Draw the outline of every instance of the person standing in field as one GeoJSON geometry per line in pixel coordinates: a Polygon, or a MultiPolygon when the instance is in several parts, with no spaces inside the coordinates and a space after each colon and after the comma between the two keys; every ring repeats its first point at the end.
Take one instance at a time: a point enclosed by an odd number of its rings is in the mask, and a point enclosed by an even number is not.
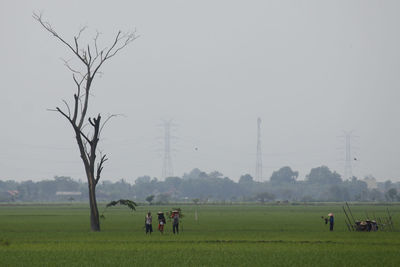
{"type": "Polygon", "coordinates": [[[178,211],[174,211],[172,216],[173,218],[173,233],[179,234],[179,213],[178,211]]]}
{"type": "Polygon", "coordinates": [[[164,213],[162,212],[158,212],[158,222],[159,220],[158,230],[161,231],[159,232],[163,234],[164,228],[164,226],[166,222],[164,215],[164,213]]]}
{"type": "Polygon", "coordinates": [[[146,234],[151,234],[153,232],[152,225],[152,217],[151,212],[147,212],[149,213],[145,216],[145,222],[146,234]]]}
{"type": "Polygon", "coordinates": [[[333,231],[334,223],[334,218],[333,213],[330,213],[328,214],[330,226],[330,231],[333,231]]]}

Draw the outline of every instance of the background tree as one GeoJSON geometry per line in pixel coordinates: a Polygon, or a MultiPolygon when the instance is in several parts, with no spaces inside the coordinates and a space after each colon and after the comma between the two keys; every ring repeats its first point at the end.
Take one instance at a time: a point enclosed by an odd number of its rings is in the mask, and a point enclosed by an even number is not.
{"type": "Polygon", "coordinates": [[[381,192],[377,189],[372,189],[369,194],[369,196],[370,200],[375,201],[383,201],[384,199],[383,193],[381,192]]]}
{"type": "Polygon", "coordinates": [[[308,183],[315,184],[326,185],[326,184],[330,185],[335,184],[339,184],[343,181],[342,180],[339,174],[335,172],[333,172],[326,166],[323,166],[311,169],[310,173],[306,176],[306,180],[308,183]]]}
{"type": "Polygon", "coordinates": [[[170,198],[170,194],[168,193],[162,193],[158,195],[157,194],[156,202],[159,204],[167,204],[169,202],[170,198]]]}
{"type": "Polygon", "coordinates": [[[153,200],[154,200],[155,196],[156,195],[150,195],[145,198],[145,199],[149,204],[150,205],[151,205],[153,200]]]}
{"type": "Polygon", "coordinates": [[[138,177],[135,181],[135,184],[138,185],[148,183],[152,182],[151,181],[151,177],[149,176],[140,176],[142,177],[138,177]]]}
{"type": "Polygon", "coordinates": [[[268,192],[261,192],[263,193],[259,193],[255,196],[255,200],[256,199],[262,203],[265,203],[265,201],[270,201],[275,199],[275,195],[268,192]]]}
{"type": "Polygon", "coordinates": [[[119,30],[110,46],[104,48],[100,48],[98,43],[99,33],[95,35],[93,42],[85,45],[81,45],[80,40],[81,34],[85,31],[86,27],[81,28],[77,35],[75,35],[71,44],[58,34],[51,24],[43,20],[42,15],[33,13],[33,18],[67,48],[76,58],[80,64],[81,68],[76,68],[71,66],[68,61],[64,61],[65,65],[72,74],[72,78],[74,82],[76,91],[73,96],[73,104],[70,106],[67,101],[63,100],[66,107],[63,109],[56,107],[53,111],[59,112],[70,124],[73,129],[80,154],[84,167],[88,183],[91,220],[91,227],[92,231],[100,231],[100,223],[96,197],[96,186],[100,178],[104,163],[107,159],[105,155],[100,154],[99,160],[95,160],[98,152],[98,144],[101,132],[106,122],[115,115],[110,116],[102,122],[100,113],[94,117],[87,116],[93,81],[100,74],[100,69],[106,61],[113,57],[130,43],[137,38],[135,33],[123,33],[119,30]],[[87,120],[89,128],[84,132],[87,120]]]}
{"type": "Polygon", "coordinates": [[[239,180],[239,182],[240,184],[245,183],[252,183],[253,181],[253,177],[249,174],[244,174],[246,175],[242,175],[239,180]]]}
{"type": "Polygon", "coordinates": [[[168,190],[175,190],[179,187],[182,182],[182,179],[178,177],[167,177],[164,182],[165,183],[168,190]]]}
{"type": "Polygon", "coordinates": [[[290,167],[286,166],[281,168],[277,171],[274,171],[270,179],[271,183],[277,184],[286,183],[294,183],[296,180],[299,174],[297,171],[292,171],[292,169],[290,167]]]}
{"type": "Polygon", "coordinates": [[[349,196],[342,200],[349,200],[366,201],[368,197],[367,190],[368,192],[368,184],[364,181],[360,180],[353,176],[352,178],[344,181],[342,186],[343,190],[347,191],[349,196]]]}
{"type": "Polygon", "coordinates": [[[398,196],[397,194],[397,190],[394,188],[390,188],[386,193],[386,197],[389,201],[393,201],[397,200],[398,196]]]}

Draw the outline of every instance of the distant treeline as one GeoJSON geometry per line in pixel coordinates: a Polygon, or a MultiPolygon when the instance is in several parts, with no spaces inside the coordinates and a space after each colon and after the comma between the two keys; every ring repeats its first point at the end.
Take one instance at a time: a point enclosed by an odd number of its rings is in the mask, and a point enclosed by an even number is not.
{"type": "MultiPolygon", "coordinates": [[[[106,201],[124,198],[139,201],[146,201],[151,204],[159,204],[178,201],[199,203],[218,202],[240,202],[297,201],[304,202],[327,201],[400,201],[400,194],[397,193],[400,188],[400,182],[393,183],[389,180],[385,182],[377,182],[372,176],[361,179],[354,177],[345,180],[337,173],[331,171],[326,165],[311,169],[305,180],[297,180],[298,172],[294,171],[289,167],[284,167],[274,172],[268,181],[262,182],[256,182],[250,174],[240,176],[239,182],[235,182],[217,171],[209,173],[203,172],[196,168],[181,177],[168,177],[163,181],[147,176],[138,177],[133,185],[122,179],[116,182],[104,181],[98,184],[96,194],[99,201],[106,201]]],[[[0,202],[21,201],[27,202],[32,201],[46,202],[51,201],[84,201],[88,199],[87,183],[74,180],[69,177],[56,176],[53,180],[45,180],[37,182],[29,181],[18,182],[9,180],[5,181],[0,180],[0,202]]]]}

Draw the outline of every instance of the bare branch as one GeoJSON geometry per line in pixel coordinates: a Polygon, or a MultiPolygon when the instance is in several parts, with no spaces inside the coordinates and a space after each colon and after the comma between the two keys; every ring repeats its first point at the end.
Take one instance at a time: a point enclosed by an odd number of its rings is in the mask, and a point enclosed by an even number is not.
{"type": "Polygon", "coordinates": [[[75,53],[79,53],[79,46],[77,37],[74,37],[75,49],[75,53]]]}
{"type": "Polygon", "coordinates": [[[81,117],[78,126],[80,128],[82,127],[84,120],[85,119],[88,107],[89,96],[89,92],[92,78],[91,79],[90,74],[89,72],[87,77],[86,84],[85,92],[86,90],[85,97],[83,105],[83,108],[81,112],[81,117]]]}
{"type": "Polygon", "coordinates": [[[89,65],[87,57],[87,51],[83,49],[81,49],[82,57],[84,60],[85,65],[88,67],[89,67],[89,65]]]}
{"type": "Polygon", "coordinates": [[[82,98],[81,100],[82,96],[79,96],[80,112],[82,113],[83,109],[82,98]]]}
{"type": "Polygon", "coordinates": [[[75,50],[76,48],[75,52],[78,53],[79,49],[79,45],[78,41],[80,37],[82,32],[88,27],[86,26],[85,26],[81,28],[77,36],[74,36],[75,50]]]}
{"type": "Polygon", "coordinates": [[[78,88],[79,90],[82,81],[80,82],[78,82],[75,76],[75,74],[72,75],[74,81],[78,88]]]}
{"type": "Polygon", "coordinates": [[[71,115],[70,108],[67,102],[63,99],[62,101],[63,101],[66,106],[68,110],[68,118],[71,118],[71,115]]]}
{"type": "Polygon", "coordinates": [[[87,29],[87,26],[83,26],[79,31],[78,36],[76,36],[77,41],[80,37],[82,32],[87,29]]]}
{"type": "Polygon", "coordinates": [[[96,185],[100,179],[101,173],[103,169],[103,165],[108,159],[105,154],[103,155],[100,153],[101,158],[99,163],[97,165],[97,172],[95,181],[96,185]]]}
{"type": "Polygon", "coordinates": [[[80,97],[80,88],[83,82],[86,78],[87,74],[83,75],[80,81],[77,80],[75,75],[73,73],[73,79],[76,85],[77,85],[78,91],[77,95],[80,97]]]}
{"type": "Polygon", "coordinates": [[[93,65],[102,54],[99,53],[99,51],[97,41],[100,34],[101,33],[97,31],[96,34],[95,38],[93,39],[94,41],[94,45],[96,54],[92,61],[91,60],[90,68],[94,67],[93,66],[93,65]]]}
{"type": "Polygon", "coordinates": [[[126,116],[123,114],[111,114],[113,115],[109,115],[105,121],[103,123],[100,128],[99,133],[99,137],[101,133],[103,128],[104,128],[105,125],[111,118],[121,116],[126,116]]]}
{"type": "Polygon", "coordinates": [[[135,31],[131,33],[126,33],[121,36],[122,31],[119,31],[116,36],[113,43],[109,49],[103,49],[101,52],[101,59],[99,63],[93,72],[92,78],[93,77],[94,77],[98,71],[99,69],[105,61],[114,56],[121,50],[127,46],[130,43],[137,39],[140,36],[136,36],[135,31]],[[116,46],[119,44],[121,40],[124,40],[120,46],[116,46]],[[107,51],[104,57],[103,59],[103,51],[107,51]]]}
{"type": "Polygon", "coordinates": [[[90,47],[91,46],[87,45],[88,57],[89,55],[88,65],[91,66],[92,60],[92,56],[90,51],[90,47]]]}
{"type": "Polygon", "coordinates": [[[65,66],[72,72],[76,74],[81,74],[79,75],[84,76],[81,72],[74,69],[69,65],[69,61],[71,60],[68,60],[68,61],[62,58],[59,59],[63,61],[65,66]]]}
{"type": "Polygon", "coordinates": [[[81,108],[81,113],[82,111],[82,107],[81,94],[81,85],[86,78],[86,73],[79,82],[73,73],[73,79],[77,87],[77,92],[78,93],[74,94],[75,105],[74,103],[74,115],[72,121],[73,119],[74,124],[75,124],[77,119],[78,113],[78,106],[80,106],[81,108]]]}
{"type": "MultiPolygon", "coordinates": [[[[40,13],[39,15],[35,13],[33,13],[33,18],[39,22],[43,27],[55,37],[58,39],[70,49],[86,66],[86,63],[84,59],[81,56],[78,51],[75,51],[75,50],[71,45],[58,35],[58,34],[52,27],[50,23],[43,21],[42,14],[40,13]]],[[[76,46],[77,44],[77,40],[75,40],[76,46]]]]}
{"type": "Polygon", "coordinates": [[[90,154],[88,148],[88,142],[85,138],[83,141],[83,144],[85,156],[89,159],[90,158],[90,154]]]}
{"type": "Polygon", "coordinates": [[[76,123],[76,121],[78,113],[79,100],[79,96],[78,95],[80,90],[80,86],[78,86],[78,94],[74,94],[74,112],[72,120],[75,125],[76,123]]]}
{"type": "Polygon", "coordinates": [[[139,37],[135,35],[135,32],[131,33],[128,33],[121,37],[118,41],[122,39],[125,39],[124,43],[119,47],[111,54],[107,57],[110,58],[115,55],[122,49],[130,43],[139,37]]]}
{"type": "Polygon", "coordinates": [[[90,144],[91,144],[91,140],[86,136],[88,135],[86,135],[79,129],[78,129],[81,136],[90,144]]]}
{"type": "Polygon", "coordinates": [[[98,49],[97,41],[99,36],[100,36],[100,32],[98,31],[96,31],[96,35],[94,39],[94,42],[96,54],[97,56],[99,54],[98,49]]]}
{"type": "Polygon", "coordinates": [[[108,56],[112,50],[117,44],[120,40],[121,39],[120,36],[122,32],[120,31],[118,31],[118,32],[113,43],[106,53],[105,58],[106,60],[108,57],[108,56]]]}
{"type": "Polygon", "coordinates": [[[58,111],[60,113],[72,124],[72,122],[71,118],[58,107],[56,107],[56,111],[58,111]]]}
{"type": "MultiPolygon", "coordinates": [[[[88,120],[90,124],[94,127],[96,126],[95,123],[96,122],[93,122],[92,118],[88,117],[90,118],[88,120]]],[[[95,118],[94,119],[95,121],[95,118]]]]}

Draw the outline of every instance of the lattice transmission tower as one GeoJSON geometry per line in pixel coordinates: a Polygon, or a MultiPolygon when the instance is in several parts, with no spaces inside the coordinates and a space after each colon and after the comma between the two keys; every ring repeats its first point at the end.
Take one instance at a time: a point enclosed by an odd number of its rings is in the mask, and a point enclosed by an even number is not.
{"type": "Polygon", "coordinates": [[[353,177],[353,162],[357,161],[357,159],[353,154],[353,149],[355,148],[352,143],[353,139],[357,138],[358,136],[353,135],[352,131],[344,131],[344,135],[340,136],[339,136],[344,142],[344,150],[345,154],[344,163],[344,174],[343,179],[348,179],[353,177]]]}
{"type": "Polygon", "coordinates": [[[261,139],[261,118],[257,118],[257,145],[256,164],[256,168],[255,177],[256,181],[261,182],[262,180],[262,168],[263,170],[262,163],[262,158],[261,139]]]}
{"type": "Polygon", "coordinates": [[[345,132],[345,152],[346,150],[345,157],[345,162],[344,173],[345,179],[347,179],[353,177],[352,166],[352,160],[353,160],[351,152],[351,132],[345,132]]]}
{"type": "Polygon", "coordinates": [[[164,126],[163,124],[164,130],[164,150],[162,174],[161,177],[164,179],[173,176],[173,171],[171,155],[171,127],[172,123],[171,120],[169,121],[164,121],[164,126]]]}

